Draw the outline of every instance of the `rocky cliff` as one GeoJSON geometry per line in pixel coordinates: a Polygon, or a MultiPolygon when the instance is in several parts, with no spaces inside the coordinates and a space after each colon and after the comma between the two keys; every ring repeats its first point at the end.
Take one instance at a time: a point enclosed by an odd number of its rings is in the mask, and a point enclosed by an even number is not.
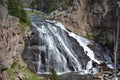
{"type": "MultiPolygon", "coordinates": [[[[107,46],[113,52],[114,41],[116,33],[117,27],[119,20],[118,22],[119,10],[119,0],[73,0],[72,4],[69,6],[64,5],[63,1],[61,1],[59,9],[51,13],[49,19],[54,20],[56,20],[62,22],[65,26],[66,24],[67,29],[68,29],[73,32],[77,34],[81,35],[94,40],[97,42],[101,43],[107,46]]],[[[39,0],[37,4],[42,4],[39,0]]],[[[39,6],[38,6],[38,8],[43,8],[39,6]]],[[[44,5],[45,7],[45,2],[44,5]]],[[[42,1],[44,0],[40,0],[42,1]]]]}
{"type": "Polygon", "coordinates": [[[3,80],[7,80],[6,74],[6,70],[10,67],[11,63],[12,63],[15,56],[16,55],[22,52],[23,48],[22,38],[20,24],[18,18],[11,16],[8,15],[8,11],[4,6],[3,8],[0,4],[0,79],[1,77],[5,79],[3,80]]]}
{"type": "MultiPolygon", "coordinates": [[[[80,35],[88,37],[102,43],[106,44],[111,47],[112,46],[113,46],[114,33],[118,22],[118,15],[116,15],[120,12],[118,11],[119,1],[117,0],[73,0],[71,5],[66,7],[65,3],[63,3],[68,0],[65,0],[65,1],[61,1],[61,3],[59,3],[59,9],[55,11],[50,14],[50,19],[52,19],[60,21],[64,23],[68,29],[80,35]]],[[[41,7],[42,6],[37,6],[37,9],[41,9],[39,10],[46,9],[43,7],[46,7],[46,3],[50,3],[42,0],[39,1],[35,0],[37,1],[37,5],[44,5],[41,7]]],[[[51,1],[54,3],[55,3],[55,1],[51,1]]],[[[53,6],[52,4],[51,6],[53,6]]]]}
{"type": "Polygon", "coordinates": [[[103,39],[101,41],[103,40],[103,44],[105,40],[109,40],[112,44],[114,36],[114,29],[116,28],[118,16],[117,13],[117,0],[80,0],[82,1],[78,0],[74,0],[74,1],[71,7],[68,7],[67,10],[62,10],[61,8],[61,11],[56,11],[52,14],[51,15],[52,17],[50,18],[55,19],[62,21],[65,24],[68,29],[76,33],[81,35],[86,36],[97,38],[103,39]],[[92,36],[93,35],[95,36],[92,36]]]}

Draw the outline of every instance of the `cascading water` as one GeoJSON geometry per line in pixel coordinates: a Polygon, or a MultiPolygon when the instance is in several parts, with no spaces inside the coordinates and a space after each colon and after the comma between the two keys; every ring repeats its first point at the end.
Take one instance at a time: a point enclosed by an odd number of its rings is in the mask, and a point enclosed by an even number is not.
{"type": "MultiPolygon", "coordinates": [[[[33,64],[35,65],[37,74],[42,74],[49,73],[52,68],[54,68],[57,73],[61,73],[72,72],[72,71],[76,72],[89,73],[91,68],[93,68],[93,62],[97,64],[99,64],[103,61],[104,61],[112,68],[114,67],[113,64],[112,60],[110,56],[110,53],[107,48],[104,49],[97,44],[93,41],[77,35],[73,33],[68,31],[61,23],[54,21],[45,20],[39,16],[35,15],[37,16],[31,16],[30,18],[32,22],[32,26],[33,36],[30,41],[30,45],[27,53],[27,57],[30,56],[32,60],[32,62],[36,62],[33,64]],[[34,59],[33,57],[34,55],[34,59]]],[[[92,71],[95,73],[97,72],[97,69],[92,71]]]]}

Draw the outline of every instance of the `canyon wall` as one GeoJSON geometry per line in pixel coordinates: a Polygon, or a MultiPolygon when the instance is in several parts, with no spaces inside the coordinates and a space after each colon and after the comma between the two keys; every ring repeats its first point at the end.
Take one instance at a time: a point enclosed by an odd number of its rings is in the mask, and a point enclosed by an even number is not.
{"type": "Polygon", "coordinates": [[[54,19],[55,19],[60,21],[64,23],[68,29],[80,35],[86,36],[91,38],[96,39],[102,42],[102,43],[111,42],[112,44],[114,37],[114,31],[116,27],[117,23],[118,15],[117,16],[118,9],[117,4],[117,0],[96,0],[98,1],[94,0],[74,0],[74,1],[72,5],[73,6],[68,7],[67,10],[62,10],[61,8],[61,11],[59,10],[52,13],[51,12],[51,17],[49,18],[54,19]]]}
{"type": "MultiPolygon", "coordinates": [[[[50,12],[50,16],[46,18],[53,20],[56,20],[61,22],[65,25],[67,29],[75,33],[86,37],[95,40],[97,42],[106,45],[113,53],[114,45],[114,39],[116,38],[117,26],[119,22],[119,10],[120,2],[117,0],[73,0],[72,4],[71,5],[66,7],[66,4],[65,6],[64,1],[61,1],[59,9],[51,13],[50,12]]],[[[42,4],[39,0],[37,4],[42,4]]],[[[118,49],[118,54],[120,51],[120,46],[118,49]]],[[[43,7],[41,7],[39,6],[37,7],[41,9],[43,7]]],[[[44,6],[47,6],[45,3],[44,4],[44,6]]],[[[53,5],[52,5],[50,6],[55,6],[53,5]]],[[[120,56],[119,53],[118,56],[120,56]]],[[[68,0],[64,0],[66,1],[68,0]]],[[[53,1],[54,3],[54,0],[53,1]]]]}
{"type": "Polygon", "coordinates": [[[13,60],[15,56],[16,55],[21,53],[23,49],[23,42],[22,37],[20,24],[18,18],[11,16],[8,14],[8,10],[4,7],[3,8],[0,4],[0,73],[1,71],[0,75],[0,79],[1,77],[5,79],[3,80],[7,80],[6,73],[6,71],[10,66],[13,62],[13,60]]]}

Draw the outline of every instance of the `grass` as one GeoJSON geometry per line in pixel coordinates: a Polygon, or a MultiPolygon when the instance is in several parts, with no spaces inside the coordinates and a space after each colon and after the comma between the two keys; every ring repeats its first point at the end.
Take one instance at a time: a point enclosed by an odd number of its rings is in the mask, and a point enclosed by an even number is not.
{"type": "Polygon", "coordinates": [[[11,66],[7,71],[9,79],[10,80],[15,80],[15,76],[16,78],[20,72],[23,72],[21,73],[25,75],[22,77],[22,80],[40,80],[40,77],[31,72],[27,67],[22,66],[19,62],[19,60],[15,59],[11,65],[11,66]]]}
{"type": "Polygon", "coordinates": [[[32,11],[26,11],[27,15],[27,16],[40,14],[40,12],[32,11]]]}

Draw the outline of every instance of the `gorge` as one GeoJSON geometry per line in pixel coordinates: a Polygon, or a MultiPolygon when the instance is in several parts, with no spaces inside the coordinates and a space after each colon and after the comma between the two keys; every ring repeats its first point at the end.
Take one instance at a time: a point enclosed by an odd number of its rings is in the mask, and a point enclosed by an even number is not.
{"type": "Polygon", "coordinates": [[[120,34],[119,36],[120,30],[119,31],[120,17],[119,18],[120,11],[120,0],[22,0],[0,0],[0,58],[0,80],[57,80],[55,79],[51,79],[51,76],[60,78],[60,80],[120,80],[120,53],[119,55],[120,49],[120,34]],[[54,76],[53,75],[52,71],[54,71],[54,76]],[[55,76],[56,72],[58,74],[55,76]]]}
{"type": "Polygon", "coordinates": [[[51,71],[52,67],[58,74],[61,74],[71,72],[78,72],[81,74],[85,74],[92,73],[90,74],[95,74],[100,70],[97,68],[101,67],[99,65],[104,62],[106,63],[108,68],[114,69],[114,61],[111,53],[108,48],[97,43],[92,40],[90,40],[81,36],[75,34],[66,29],[65,28],[60,22],[47,20],[45,19],[40,15],[32,15],[30,17],[32,24],[32,28],[31,26],[32,32],[32,34],[29,40],[28,45],[26,52],[24,56],[24,61],[29,65],[27,66],[32,66],[32,70],[34,66],[34,72],[38,74],[47,74],[51,71]]]}

